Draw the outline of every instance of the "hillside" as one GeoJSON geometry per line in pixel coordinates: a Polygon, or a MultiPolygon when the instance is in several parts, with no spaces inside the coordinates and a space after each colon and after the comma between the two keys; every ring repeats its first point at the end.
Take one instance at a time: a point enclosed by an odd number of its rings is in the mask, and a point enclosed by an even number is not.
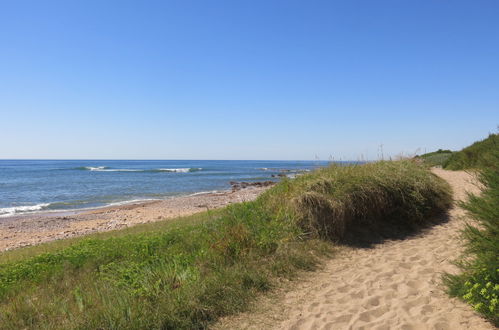
{"type": "Polygon", "coordinates": [[[499,152],[499,134],[490,134],[487,138],[476,142],[460,151],[452,153],[448,159],[444,164],[444,168],[452,170],[458,170],[476,168],[485,168],[493,166],[495,163],[496,159],[493,154],[499,152]]]}
{"type": "Polygon", "coordinates": [[[440,149],[436,151],[424,154],[415,157],[416,159],[420,159],[424,161],[424,163],[429,165],[430,166],[443,166],[448,160],[451,156],[453,152],[450,150],[444,150],[440,149]]]}

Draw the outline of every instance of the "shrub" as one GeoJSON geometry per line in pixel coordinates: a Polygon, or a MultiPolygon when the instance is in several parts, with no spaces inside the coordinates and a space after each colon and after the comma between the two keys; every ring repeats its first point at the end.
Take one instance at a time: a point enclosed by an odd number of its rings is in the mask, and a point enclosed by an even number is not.
{"type": "Polygon", "coordinates": [[[468,224],[462,233],[466,243],[466,253],[458,263],[464,271],[460,275],[446,275],[445,279],[449,287],[451,295],[461,298],[470,304],[479,312],[489,319],[497,326],[499,325],[499,209],[499,151],[493,155],[496,159],[495,166],[482,170],[480,177],[481,183],[486,187],[480,196],[470,195],[467,203],[461,203],[462,206],[476,222],[468,224]]]}

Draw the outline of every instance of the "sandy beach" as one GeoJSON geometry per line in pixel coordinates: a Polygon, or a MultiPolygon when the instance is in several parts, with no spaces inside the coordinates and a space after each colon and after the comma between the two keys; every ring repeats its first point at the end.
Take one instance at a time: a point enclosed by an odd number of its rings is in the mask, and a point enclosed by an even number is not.
{"type": "Polygon", "coordinates": [[[260,187],[250,186],[233,191],[225,191],[210,193],[203,193],[161,200],[130,204],[77,212],[67,212],[37,213],[26,215],[0,218],[0,251],[8,250],[21,247],[98,232],[113,230],[139,224],[174,218],[221,207],[234,203],[252,200],[269,187],[260,187]]]}
{"type": "MultiPolygon", "coordinates": [[[[463,252],[462,241],[459,235],[467,217],[461,208],[454,206],[450,211],[448,220],[414,237],[403,240],[390,241],[368,249],[347,249],[340,255],[327,261],[320,271],[305,274],[300,280],[289,284],[287,289],[272,299],[264,298],[257,304],[257,311],[226,319],[218,324],[217,328],[232,329],[393,329],[494,329],[493,325],[486,321],[473,311],[471,307],[458,299],[449,297],[442,282],[442,274],[446,272],[455,272],[459,270],[451,263],[463,252]]],[[[470,174],[462,171],[448,171],[434,168],[435,173],[449,182],[453,188],[455,200],[465,200],[467,191],[475,193],[479,191],[470,174]]]]}

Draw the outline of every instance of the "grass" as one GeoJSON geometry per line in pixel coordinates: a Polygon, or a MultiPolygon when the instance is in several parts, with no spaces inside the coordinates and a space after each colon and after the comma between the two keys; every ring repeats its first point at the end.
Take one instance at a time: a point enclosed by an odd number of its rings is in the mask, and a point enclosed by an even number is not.
{"type": "Polygon", "coordinates": [[[476,222],[467,225],[463,232],[463,236],[466,242],[466,252],[459,262],[463,272],[458,275],[446,275],[445,279],[449,288],[450,294],[460,298],[472,305],[474,309],[499,326],[499,195],[499,150],[489,156],[496,160],[481,172],[480,181],[486,187],[480,196],[470,196],[468,202],[461,205],[476,222]]]}
{"type": "Polygon", "coordinates": [[[298,270],[313,270],[322,256],[328,255],[335,249],[331,241],[351,243],[350,233],[360,228],[386,235],[384,228],[413,229],[425,224],[433,214],[444,211],[450,205],[450,191],[448,185],[425,168],[411,161],[397,161],[344,167],[332,166],[280,183],[252,202],[236,204],[224,209],[175,220],[142,225],[131,228],[7,252],[0,255],[0,326],[9,329],[31,328],[42,329],[183,329],[204,328],[219,317],[243,311],[256,295],[271,289],[279,278],[290,278],[298,270]]]}
{"type": "Polygon", "coordinates": [[[447,163],[453,152],[450,150],[445,150],[439,149],[439,150],[414,157],[421,160],[426,164],[430,166],[442,166],[442,167],[447,163]]]}
{"type": "MultiPolygon", "coordinates": [[[[431,216],[448,208],[451,200],[450,187],[442,180],[414,162],[407,160],[392,162],[381,162],[349,167],[332,166],[317,170],[313,174],[301,176],[292,181],[285,181],[261,197],[272,210],[293,219],[311,237],[325,238],[338,242],[352,243],[352,236],[358,237],[363,232],[373,235],[378,234],[388,234],[385,229],[405,231],[417,228],[427,222],[431,216]]],[[[366,237],[369,241],[374,237],[366,237]]]]}
{"type": "Polygon", "coordinates": [[[490,167],[495,165],[497,160],[495,154],[499,148],[499,134],[490,134],[487,138],[476,142],[458,152],[453,153],[445,163],[444,168],[452,170],[475,169],[490,167]]]}

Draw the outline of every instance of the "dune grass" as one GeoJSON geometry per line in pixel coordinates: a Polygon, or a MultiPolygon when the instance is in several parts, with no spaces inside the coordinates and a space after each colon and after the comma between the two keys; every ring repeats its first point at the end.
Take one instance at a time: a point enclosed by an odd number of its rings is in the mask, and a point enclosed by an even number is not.
{"type": "Polygon", "coordinates": [[[499,327],[499,150],[489,156],[495,158],[494,166],[489,166],[481,171],[480,180],[485,189],[480,196],[471,195],[467,202],[460,204],[475,221],[468,224],[462,233],[466,243],[466,252],[458,263],[464,272],[458,275],[446,275],[445,279],[449,287],[450,294],[460,298],[472,305],[474,309],[482,314],[499,327]]]}
{"type": "Polygon", "coordinates": [[[494,166],[497,160],[495,156],[499,149],[499,134],[490,134],[487,138],[476,142],[458,152],[453,153],[445,163],[444,168],[452,170],[475,169],[479,169],[494,166]]]}
{"type": "Polygon", "coordinates": [[[440,149],[436,151],[424,154],[415,157],[416,159],[420,159],[421,160],[426,164],[430,166],[441,166],[443,167],[447,163],[453,152],[450,150],[444,150],[440,149]]]}
{"type": "Polygon", "coordinates": [[[324,238],[339,242],[351,241],[352,235],[358,237],[363,231],[371,234],[384,233],[386,229],[405,231],[415,229],[424,224],[434,215],[448,208],[451,202],[451,192],[448,184],[421,166],[410,160],[402,161],[386,161],[350,167],[333,166],[317,170],[312,174],[299,177],[295,180],[283,182],[262,196],[266,206],[276,213],[284,214],[293,219],[305,232],[313,237],[324,238]]]}
{"type": "Polygon", "coordinates": [[[343,167],[334,165],[291,180],[284,180],[252,202],[236,204],[220,210],[171,221],[166,221],[3,253],[0,257],[0,326],[9,329],[31,328],[42,329],[181,329],[204,328],[218,318],[244,310],[256,295],[272,288],[278,278],[292,277],[296,270],[313,270],[321,257],[331,254],[335,245],[330,242],[349,242],[349,232],[362,227],[376,232],[387,226],[412,229],[427,222],[433,214],[444,211],[450,205],[450,193],[448,185],[425,168],[411,161],[397,161],[343,167]]]}

